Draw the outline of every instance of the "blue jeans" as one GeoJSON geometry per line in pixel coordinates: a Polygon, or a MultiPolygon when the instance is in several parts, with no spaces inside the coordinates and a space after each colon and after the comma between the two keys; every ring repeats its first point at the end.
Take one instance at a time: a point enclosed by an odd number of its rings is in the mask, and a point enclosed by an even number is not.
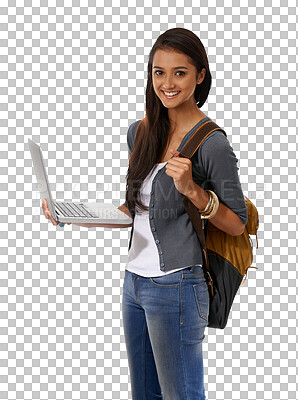
{"type": "Polygon", "coordinates": [[[130,373],[132,400],[205,400],[202,342],[205,338],[204,331],[208,323],[209,305],[209,294],[201,265],[195,265],[173,273],[157,277],[144,277],[125,270],[122,300],[122,311],[124,332],[130,373]]]}

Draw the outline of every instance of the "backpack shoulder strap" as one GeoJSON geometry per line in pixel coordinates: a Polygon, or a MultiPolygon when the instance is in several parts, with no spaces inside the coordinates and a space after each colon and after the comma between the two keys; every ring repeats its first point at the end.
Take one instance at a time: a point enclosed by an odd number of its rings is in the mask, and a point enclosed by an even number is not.
{"type": "MultiPolygon", "coordinates": [[[[204,274],[211,298],[214,295],[212,278],[210,273],[210,269],[209,262],[206,245],[206,239],[203,227],[202,228],[201,216],[196,207],[185,195],[182,195],[184,206],[187,212],[199,239],[201,245],[203,256],[203,268],[204,274]]],[[[187,142],[179,153],[179,157],[191,158],[195,152],[203,142],[205,138],[209,136],[213,131],[217,130],[221,131],[227,136],[224,130],[212,121],[207,121],[199,127],[187,142]]]]}
{"type": "Polygon", "coordinates": [[[227,136],[225,131],[216,124],[215,122],[211,121],[207,121],[198,128],[190,138],[184,146],[179,155],[179,156],[187,158],[191,158],[193,155],[195,153],[206,137],[208,137],[212,132],[217,130],[222,131],[225,136],[227,136]]]}
{"type": "MultiPolygon", "coordinates": [[[[207,137],[214,131],[218,130],[223,132],[224,135],[227,136],[225,131],[221,128],[213,121],[207,121],[199,127],[190,138],[184,146],[180,153],[181,157],[191,158],[205,139],[207,137]]],[[[139,128],[142,123],[146,123],[146,117],[139,121],[139,122],[136,126],[135,131],[133,134],[133,145],[134,145],[139,128]]]]}

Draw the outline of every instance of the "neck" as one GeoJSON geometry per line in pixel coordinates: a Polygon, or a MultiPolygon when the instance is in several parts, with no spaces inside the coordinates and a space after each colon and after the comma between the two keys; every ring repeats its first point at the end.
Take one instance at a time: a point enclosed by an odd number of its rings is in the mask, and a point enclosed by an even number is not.
{"type": "Polygon", "coordinates": [[[170,135],[175,135],[175,133],[179,134],[183,134],[184,132],[188,132],[193,126],[201,120],[207,116],[196,106],[196,109],[185,110],[183,113],[179,112],[175,109],[168,109],[168,114],[170,122],[170,135]]]}

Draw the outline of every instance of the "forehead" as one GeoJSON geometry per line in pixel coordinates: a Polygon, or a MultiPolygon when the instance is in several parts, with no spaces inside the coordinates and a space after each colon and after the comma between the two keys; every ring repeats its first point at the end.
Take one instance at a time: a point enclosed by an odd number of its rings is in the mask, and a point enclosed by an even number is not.
{"type": "Polygon", "coordinates": [[[155,53],[153,59],[153,65],[151,66],[159,66],[164,68],[168,67],[171,68],[177,66],[186,66],[190,68],[192,67],[192,65],[189,58],[186,54],[173,50],[164,50],[158,49],[155,53]]]}

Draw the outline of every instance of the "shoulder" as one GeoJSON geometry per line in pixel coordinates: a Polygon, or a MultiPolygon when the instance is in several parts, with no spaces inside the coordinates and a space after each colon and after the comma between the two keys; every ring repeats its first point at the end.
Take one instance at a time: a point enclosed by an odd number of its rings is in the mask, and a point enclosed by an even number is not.
{"type": "Polygon", "coordinates": [[[138,120],[134,121],[134,122],[130,124],[129,129],[129,130],[133,131],[137,131],[136,130],[139,124],[142,120],[138,120]]]}
{"type": "Polygon", "coordinates": [[[221,145],[230,145],[230,143],[227,137],[221,130],[218,129],[209,134],[207,138],[206,137],[200,147],[201,148],[208,148],[216,145],[220,146],[221,145]]]}
{"type": "Polygon", "coordinates": [[[127,142],[130,149],[132,149],[134,145],[135,134],[138,126],[139,124],[142,120],[137,120],[130,124],[127,133],[127,142]]]}
{"type": "MultiPolygon", "coordinates": [[[[198,152],[198,160],[203,162],[210,158],[215,159],[224,159],[227,157],[233,156],[236,157],[232,147],[227,137],[223,132],[219,130],[215,130],[205,139],[199,147],[198,152]]],[[[237,162],[239,160],[236,158],[237,162]]]]}

